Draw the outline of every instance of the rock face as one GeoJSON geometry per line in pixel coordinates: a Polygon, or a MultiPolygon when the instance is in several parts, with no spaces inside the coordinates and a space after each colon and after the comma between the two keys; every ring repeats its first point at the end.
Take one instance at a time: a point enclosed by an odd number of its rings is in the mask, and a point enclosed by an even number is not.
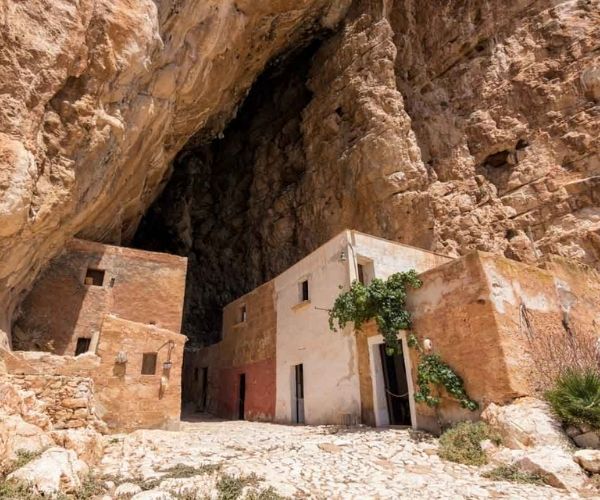
{"type": "Polygon", "coordinates": [[[189,324],[204,338],[218,327],[212,318],[225,301],[272,276],[346,226],[457,256],[475,247],[534,263],[545,252],[570,256],[597,266],[600,255],[600,136],[600,67],[597,56],[599,0],[514,0],[474,1],[360,0],[346,13],[350,0],[209,0],[205,1],[35,0],[0,8],[1,35],[0,168],[0,328],[7,331],[22,294],[41,267],[73,235],[110,242],[128,242],[141,218],[164,184],[171,160],[194,134],[175,164],[175,174],[136,241],[140,246],[173,250],[191,257],[191,303],[189,324]],[[261,79],[231,125],[221,134],[254,81],[270,60],[275,70],[261,79]],[[319,40],[345,16],[343,26],[320,44],[301,50],[311,40],[319,40]]]}
{"type": "Polygon", "coordinates": [[[331,29],[344,14],[350,0],[232,0],[184,1],[167,0],[130,2],[123,0],[34,0],[25,4],[11,2],[0,6],[0,80],[2,84],[0,108],[0,329],[9,330],[12,313],[25,289],[48,258],[60,250],[66,238],[78,233],[89,239],[118,242],[131,236],[142,214],[158,192],[170,162],[189,137],[200,129],[207,138],[220,131],[267,62],[319,31],[331,29]]]}
{"type": "Polygon", "coordinates": [[[599,1],[532,2],[507,0],[463,2],[390,2],[356,2],[339,32],[267,72],[256,84],[237,116],[218,140],[204,145],[200,137],[188,144],[175,163],[173,177],[141,226],[136,243],[144,247],[186,254],[190,260],[187,329],[210,341],[219,329],[220,306],[280,272],[346,226],[455,256],[476,248],[533,263],[546,252],[578,258],[597,267],[600,254],[600,168],[599,109],[596,95],[598,60],[593,51],[598,42],[599,1]]]}

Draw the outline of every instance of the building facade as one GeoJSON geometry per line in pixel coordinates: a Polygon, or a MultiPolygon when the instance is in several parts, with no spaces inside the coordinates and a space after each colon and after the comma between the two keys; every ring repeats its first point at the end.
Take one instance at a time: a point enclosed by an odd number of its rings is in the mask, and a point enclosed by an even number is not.
{"type": "Polygon", "coordinates": [[[463,409],[442,391],[440,406],[434,409],[415,402],[418,354],[407,346],[404,332],[400,332],[403,348],[401,356],[386,356],[382,339],[373,323],[356,333],[351,327],[332,333],[328,324],[328,312],[338,295],[356,279],[366,283],[375,277],[384,279],[393,273],[416,269],[423,282],[422,288],[410,291],[408,304],[413,320],[413,332],[462,377],[469,395],[483,407],[490,402],[503,403],[540,390],[536,369],[545,340],[553,338],[562,343],[565,335],[600,336],[600,277],[596,271],[555,257],[547,261],[543,269],[478,251],[456,259],[348,230],[335,237],[277,277],[225,307],[223,337],[220,343],[186,353],[184,377],[194,407],[227,418],[242,418],[289,423],[328,424],[406,425],[435,431],[445,424],[478,417],[478,413],[463,409]]]}
{"type": "Polygon", "coordinates": [[[13,352],[10,357],[10,373],[17,375],[40,375],[88,377],[92,380],[97,413],[113,431],[133,430],[137,428],[164,427],[180,420],[181,368],[186,337],[180,333],[183,312],[187,259],[176,256],[107,245],[74,239],[49,265],[22,304],[22,310],[13,330],[13,352]]]}

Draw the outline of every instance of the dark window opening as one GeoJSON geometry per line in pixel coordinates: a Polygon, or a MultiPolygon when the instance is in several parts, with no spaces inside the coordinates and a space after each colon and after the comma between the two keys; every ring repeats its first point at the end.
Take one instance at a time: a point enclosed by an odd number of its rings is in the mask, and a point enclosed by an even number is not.
{"type": "Polygon", "coordinates": [[[300,299],[302,302],[310,300],[309,299],[309,284],[308,280],[305,280],[300,283],[300,299]]]}
{"type": "Polygon", "coordinates": [[[197,381],[199,380],[199,369],[197,366],[194,370],[194,381],[198,382],[197,381]]]}
{"type": "Polygon", "coordinates": [[[84,284],[88,285],[99,286],[103,286],[105,274],[104,270],[88,268],[86,274],[84,281],[84,284]]]}
{"type": "Polygon", "coordinates": [[[247,318],[247,309],[246,305],[244,305],[240,307],[239,312],[238,322],[246,322],[247,318]]]}
{"type": "Polygon", "coordinates": [[[303,368],[303,364],[299,364],[294,366],[295,384],[295,412],[294,419],[295,423],[305,423],[304,410],[304,385],[303,368]]]}
{"type": "Polygon", "coordinates": [[[157,353],[143,353],[142,365],[141,374],[146,375],[153,375],[156,373],[157,357],[157,353]]]}
{"type": "Polygon", "coordinates": [[[362,264],[358,264],[357,266],[358,270],[358,280],[361,284],[365,284],[365,280],[364,267],[362,264]]]}
{"type": "Polygon", "coordinates": [[[88,352],[91,342],[91,338],[83,338],[81,337],[77,339],[77,340],[75,352],[75,356],[88,352]]]}

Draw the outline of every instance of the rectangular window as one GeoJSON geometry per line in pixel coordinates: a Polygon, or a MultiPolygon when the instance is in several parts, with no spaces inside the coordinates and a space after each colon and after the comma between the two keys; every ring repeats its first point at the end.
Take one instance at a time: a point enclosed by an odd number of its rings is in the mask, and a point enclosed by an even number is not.
{"type": "Polygon", "coordinates": [[[246,322],[247,318],[247,309],[246,305],[242,305],[239,309],[238,318],[238,323],[241,323],[246,322]]]}
{"type": "Polygon", "coordinates": [[[81,338],[77,338],[77,340],[75,352],[75,356],[88,352],[91,343],[91,339],[89,338],[85,338],[79,337],[81,338]]]}
{"type": "Polygon", "coordinates": [[[366,259],[362,257],[359,257],[356,267],[357,277],[358,281],[364,285],[369,285],[375,277],[374,262],[371,260],[366,259]]]}
{"type": "Polygon", "coordinates": [[[358,280],[361,284],[365,284],[365,280],[364,267],[362,264],[357,264],[358,272],[358,280]]]}
{"type": "Polygon", "coordinates": [[[86,274],[84,281],[84,284],[88,285],[99,286],[103,286],[105,274],[105,271],[100,269],[94,269],[88,268],[86,274]]]}
{"type": "Polygon", "coordinates": [[[299,284],[299,288],[300,302],[304,302],[309,300],[309,284],[308,280],[304,280],[299,284]]]}
{"type": "Polygon", "coordinates": [[[142,365],[141,374],[146,375],[153,375],[156,373],[157,357],[157,353],[143,353],[142,365]]]}

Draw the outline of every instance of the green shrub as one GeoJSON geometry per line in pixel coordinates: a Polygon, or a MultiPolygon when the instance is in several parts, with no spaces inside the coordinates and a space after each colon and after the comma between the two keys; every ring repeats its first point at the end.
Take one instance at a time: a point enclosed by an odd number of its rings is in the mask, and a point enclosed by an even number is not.
{"type": "Polygon", "coordinates": [[[500,438],[488,425],[483,422],[471,423],[473,422],[462,422],[444,432],[440,438],[439,443],[439,456],[444,459],[458,463],[469,465],[482,465],[487,463],[487,459],[485,454],[480,445],[481,441],[489,439],[498,444],[500,443],[500,438]]]}
{"type": "Polygon", "coordinates": [[[524,483],[540,485],[546,484],[546,482],[541,475],[520,470],[517,465],[501,465],[481,475],[492,480],[503,481],[501,480],[519,483],[524,483]]]}
{"type": "Polygon", "coordinates": [[[595,429],[600,429],[600,374],[599,370],[589,369],[575,370],[571,369],[566,371],[558,377],[552,389],[546,392],[546,398],[549,402],[554,412],[563,423],[569,425],[575,425],[586,424],[595,429]]]}

